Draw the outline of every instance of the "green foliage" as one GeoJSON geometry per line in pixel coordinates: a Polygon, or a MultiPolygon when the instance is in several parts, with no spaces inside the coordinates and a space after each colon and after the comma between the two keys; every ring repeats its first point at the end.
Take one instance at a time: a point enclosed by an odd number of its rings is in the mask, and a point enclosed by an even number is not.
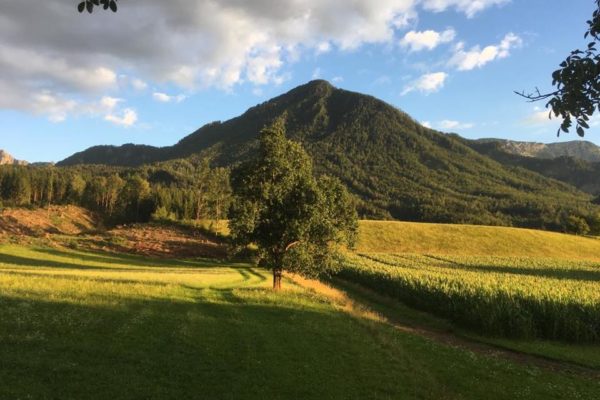
{"type": "Polygon", "coordinates": [[[546,259],[486,257],[435,256],[379,254],[364,254],[350,257],[340,275],[344,278],[366,286],[378,292],[391,296],[417,308],[448,318],[461,325],[491,335],[554,339],[578,342],[600,342],[600,293],[598,289],[600,278],[597,263],[546,259]]]}
{"type": "Polygon", "coordinates": [[[102,6],[105,11],[109,9],[114,12],[118,11],[117,10],[117,0],[86,0],[78,3],[78,12],[83,13],[86,9],[89,13],[93,13],[94,7],[102,6]]]}
{"type": "Polygon", "coordinates": [[[590,228],[586,220],[580,216],[574,215],[570,215],[566,217],[565,225],[567,232],[579,235],[585,235],[590,232],[590,228]]]}
{"type": "Polygon", "coordinates": [[[211,168],[207,159],[191,159],[150,165],[138,168],[121,168],[96,165],[92,166],[65,167],[43,166],[0,166],[0,200],[7,206],[29,206],[38,207],[53,204],[71,204],[80,205],[106,216],[109,222],[121,223],[126,222],[147,222],[157,209],[164,209],[164,214],[174,219],[217,220],[226,218],[230,200],[229,171],[223,168],[211,168]]]}
{"type": "Polygon", "coordinates": [[[596,8],[591,19],[587,21],[588,27],[584,37],[592,39],[585,50],[575,50],[560,64],[560,68],[552,73],[552,85],[557,88],[554,92],[543,94],[538,90],[533,94],[517,93],[532,101],[548,100],[546,107],[551,109],[549,119],[552,114],[563,119],[561,126],[558,131],[558,135],[562,132],[568,133],[574,121],[576,125],[576,133],[583,138],[586,129],[589,129],[589,120],[596,110],[600,110],[600,54],[596,47],[600,39],[600,0],[595,0],[596,8]]]}
{"type": "Polygon", "coordinates": [[[255,157],[237,167],[232,174],[232,183],[234,198],[230,221],[231,234],[235,242],[241,246],[257,244],[261,264],[276,271],[286,270],[309,276],[315,276],[332,271],[339,265],[340,259],[335,247],[344,243],[351,243],[357,228],[357,220],[352,201],[343,186],[335,179],[326,177],[315,179],[310,158],[299,144],[286,139],[283,121],[281,119],[261,132],[259,148],[255,157]]]}

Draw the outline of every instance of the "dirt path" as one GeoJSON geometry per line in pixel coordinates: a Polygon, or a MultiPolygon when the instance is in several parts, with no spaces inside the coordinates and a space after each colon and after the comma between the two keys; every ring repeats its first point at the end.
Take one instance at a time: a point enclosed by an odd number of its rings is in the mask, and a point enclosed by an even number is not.
{"type": "Polygon", "coordinates": [[[367,294],[369,298],[383,298],[383,297],[367,289],[352,285],[358,294],[351,294],[340,288],[331,286],[320,281],[307,279],[294,275],[286,275],[296,284],[329,298],[343,310],[358,317],[374,320],[388,324],[401,331],[421,336],[442,344],[467,350],[477,354],[505,359],[521,364],[534,366],[555,372],[575,374],[593,379],[600,379],[600,371],[565,361],[558,361],[536,355],[521,352],[480,342],[459,336],[451,332],[440,331],[413,323],[408,324],[399,317],[388,315],[384,313],[373,311],[373,301],[360,295],[360,291],[367,294]]]}

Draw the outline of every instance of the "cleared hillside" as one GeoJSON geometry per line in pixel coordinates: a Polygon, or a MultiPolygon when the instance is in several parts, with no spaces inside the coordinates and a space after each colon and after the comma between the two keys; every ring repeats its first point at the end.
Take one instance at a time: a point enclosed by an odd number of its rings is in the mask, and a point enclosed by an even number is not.
{"type": "Polygon", "coordinates": [[[509,257],[537,257],[567,259],[596,260],[600,261],[600,239],[537,230],[503,227],[418,223],[387,221],[361,221],[357,246],[357,252],[432,254],[443,254],[471,256],[485,255],[509,257]]]}

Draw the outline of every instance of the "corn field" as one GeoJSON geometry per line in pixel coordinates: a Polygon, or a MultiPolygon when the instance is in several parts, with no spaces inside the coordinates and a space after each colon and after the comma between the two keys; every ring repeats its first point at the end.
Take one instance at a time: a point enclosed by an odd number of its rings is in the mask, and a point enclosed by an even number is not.
{"type": "Polygon", "coordinates": [[[581,261],[564,261],[555,259],[488,257],[459,257],[395,254],[378,254],[371,253],[348,255],[346,264],[339,274],[341,278],[357,283],[399,300],[411,306],[449,319],[461,326],[489,335],[525,338],[539,338],[577,342],[600,342],[600,264],[581,261]]]}

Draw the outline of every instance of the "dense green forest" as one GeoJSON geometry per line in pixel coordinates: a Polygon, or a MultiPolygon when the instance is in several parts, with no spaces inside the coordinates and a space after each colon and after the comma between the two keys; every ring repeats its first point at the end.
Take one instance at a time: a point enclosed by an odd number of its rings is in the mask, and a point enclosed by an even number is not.
{"type": "MultiPolygon", "coordinates": [[[[143,222],[153,219],[227,219],[231,198],[228,169],[220,167],[211,168],[207,159],[191,158],[137,167],[123,167],[92,165],[67,167],[43,166],[0,166],[0,198],[3,206],[38,207],[53,204],[71,204],[80,205],[104,215],[108,222],[143,222]]],[[[430,192],[414,186],[411,191],[404,191],[403,196],[394,200],[397,205],[397,219],[416,221],[461,222],[495,225],[521,226],[576,233],[600,233],[600,214],[597,207],[588,201],[574,202],[557,191],[555,197],[543,198],[534,192],[527,195],[517,191],[507,192],[505,198],[493,198],[482,195],[475,202],[466,197],[443,197],[444,190],[437,196],[432,196],[430,192]]],[[[377,206],[357,198],[362,217],[370,217],[377,212],[377,206]]],[[[352,182],[352,169],[348,169],[348,176],[342,171],[338,171],[346,180],[352,182]]],[[[506,189],[499,185],[498,191],[506,189]]],[[[379,215],[383,219],[388,215],[379,215]]]]}
{"type": "Polygon", "coordinates": [[[227,217],[231,195],[228,170],[223,168],[210,168],[208,159],[192,159],[172,161],[134,168],[103,166],[86,166],[66,167],[44,166],[0,166],[0,199],[3,206],[37,207],[55,204],[71,204],[83,206],[104,216],[108,222],[116,223],[133,222],[145,222],[151,219],[222,219],[227,217]]]}

